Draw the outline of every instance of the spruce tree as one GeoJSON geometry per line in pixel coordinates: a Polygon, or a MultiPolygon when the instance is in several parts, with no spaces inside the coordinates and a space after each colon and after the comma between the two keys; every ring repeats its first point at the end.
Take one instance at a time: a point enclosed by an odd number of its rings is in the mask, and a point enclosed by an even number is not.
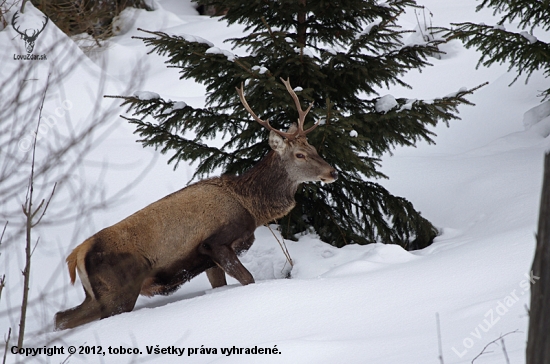
{"type": "Polygon", "coordinates": [[[180,68],[181,79],[192,79],[206,86],[206,108],[200,108],[161,98],[132,96],[121,97],[133,115],[128,120],[134,124],[144,146],[151,146],[171,155],[170,162],[177,166],[180,161],[198,162],[195,177],[204,177],[220,167],[226,173],[239,174],[252,166],[268,152],[267,137],[268,131],[253,120],[241,104],[235,89],[244,83],[247,101],[256,114],[280,130],[286,130],[297,118],[296,107],[279,78],[289,78],[305,109],[310,102],[314,105],[306,120],[306,129],[321,118],[321,125],[307,137],[323,158],[337,169],[340,176],[337,182],[330,184],[311,183],[302,185],[296,195],[297,205],[289,215],[279,221],[283,235],[288,238],[312,228],[328,243],[338,246],[354,243],[365,244],[374,242],[393,243],[412,249],[428,246],[437,233],[436,228],[418,212],[408,200],[393,195],[374,180],[386,177],[379,169],[381,156],[397,146],[413,146],[422,139],[433,144],[431,126],[457,118],[457,105],[470,103],[463,97],[474,90],[463,89],[448,96],[424,101],[389,96],[379,97],[377,89],[394,85],[409,86],[399,78],[408,71],[429,65],[428,57],[438,52],[438,41],[407,45],[403,44],[404,32],[396,24],[396,19],[408,8],[417,6],[413,0],[393,0],[383,3],[374,0],[324,1],[268,1],[206,0],[208,4],[227,10],[221,21],[246,25],[244,37],[226,40],[246,55],[237,57],[229,51],[217,48],[203,38],[187,35],[170,35],[162,32],[146,31],[147,35],[140,37],[150,50],[166,57],[170,67],[180,68]],[[210,143],[213,138],[223,138],[224,144],[217,148],[210,143]]]}
{"type": "MultiPolygon", "coordinates": [[[[468,22],[452,24],[457,27],[450,33],[451,37],[456,37],[464,40],[466,48],[475,47],[482,53],[478,65],[489,66],[494,63],[510,62],[509,70],[516,68],[518,73],[512,84],[524,73],[527,77],[527,82],[534,71],[541,70],[547,79],[550,75],[550,44],[538,39],[533,34],[535,30],[550,31],[550,1],[530,0],[485,0],[475,9],[478,11],[484,8],[494,8],[494,14],[502,14],[500,19],[496,25],[476,24],[468,22]],[[505,29],[505,23],[510,23],[516,20],[518,21],[518,27],[523,31],[516,32],[505,29]]],[[[550,97],[550,87],[542,92],[543,101],[550,97]]]]}

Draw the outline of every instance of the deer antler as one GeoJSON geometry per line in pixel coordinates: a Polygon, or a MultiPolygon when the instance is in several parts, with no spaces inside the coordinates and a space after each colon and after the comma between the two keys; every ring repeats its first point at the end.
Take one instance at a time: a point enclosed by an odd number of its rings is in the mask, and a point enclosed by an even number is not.
{"type": "Polygon", "coordinates": [[[44,21],[41,29],[37,30],[33,29],[33,34],[32,36],[28,36],[25,31],[23,34],[15,24],[16,21],[19,17],[19,12],[17,11],[12,18],[12,25],[15,31],[17,32],[24,37],[32,38],[36,38],[45,28],[48,22],[49,18],[45,15],[44,16],[45,21],[44,21]]]}
{"type": "Polygon", "coordinates": [[[41,29],[34,35],[32,36],[36,37],[44,30],[46,25],[48,22],[49,18],[45,15],[44,14],[45,22],[43,22],[43,24],[42,29],[41,29]]]}
{"type": "Polygon", "coordinates": [[[245,108],[252,116],[257,122],[268,129],[268,130],[273,131],[281,136],[291,140],[295,139],[297,137],[296,133],[290,133],[284,132],[274,128],[269,124],[269,120],[265,120],[260,119],[250,107],[245,98],[244,93],[244,87],[242,82],[240,88],[236,88],[237,92],[242,103],[245,108]]]}
{"type": "Polygon", "coordinates": [[[26,34],[20,32],[20,31],[18,27],[16,27],[15,23],[19,15],[17,11],[12,18],[12,26],[16,32],[23,36],[26,36],[26,34]]]}
{"type": "Polygon", "coordinates": [[[244,95],[244,87],[242,82],[240,88],[236,87],[237,92],[242,103],[245,108],[258,123],[270,130],[289,140],[294,140],[300,136],[304,136],[313,130],[319,125],[319,121],[306,131],[303,130],[304,121],[306,116],[312,107],[313,103],[304,111],[302,109],[298,97],[290,85],[289,79],[285,80],[281,78],[281,80],[294,100],[299,114],[298,123],[298,127],[296,131],[292,133],[284,132],[274,128],[270,125],[268,119],[264,120],[260,119],[250,107],[244,95]]]}
{"type": "Polygon", "coordinates": [[[303,130],[305,118],[313,106],[313,101],[305,111],[302,110],[300,102],[296,94],[290,84],[288,77],[286,81],[282,78],[280,78],[283,83],[286,87],[291,96],[295,102],[296,108],[299,114],[298,123],[298,130],[299,134],[304,136],[315,129],[319,125],[320,121],[319,119],[312,127],[305,131],[303,130]]]}

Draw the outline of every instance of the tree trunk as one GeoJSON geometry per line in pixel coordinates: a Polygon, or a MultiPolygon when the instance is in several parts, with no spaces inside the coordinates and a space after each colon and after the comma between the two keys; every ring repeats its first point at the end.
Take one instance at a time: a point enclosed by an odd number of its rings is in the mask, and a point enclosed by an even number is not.
{"type": "Polygon", "coordinates": [[[550,337],[549,333],[550,323],[550,154],[546,154],[544,162],[544,172],[537,238],[536,250],[531,272],[532,280],[536,282],[531,286],[531,305],[529,315],[529,321],[528,340],[526,354],[526,364],[546,364],[550,363],[550,337]]]}
{"type": "Polygon", "coordinates": [[[307,26],[306,21],[306,0],[299,0],[299,5],[303,8],[298,12],[297,17],[297,42],[303,47],[305,47],[306,43],[307,26]]]}

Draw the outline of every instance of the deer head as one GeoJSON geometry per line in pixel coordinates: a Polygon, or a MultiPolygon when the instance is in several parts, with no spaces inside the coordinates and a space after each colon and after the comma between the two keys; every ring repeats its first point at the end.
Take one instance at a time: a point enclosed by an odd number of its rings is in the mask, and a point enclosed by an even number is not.
{"type": "Polygon", "coordinates": [[[15,25],[16,21],[19,15],[17,10],[12,19],[12,25],[15,31],[21,35],[21,37],[25,42],[27,54],[31,54],[34,48],[35,42],[38,36],[44,29],[48,21],[48,17],[44,16],[45,20],[40,30],[34,29],[27,29],[23,32],[15,25]],[[29,31],[32,31],[32,34],[28,34],[29,31]]]}
{"type": "Polygon", "coordinates": [[[328,183],[334,182],[338,177],[337,171],[319,156],[315,148],[308,143],[306,135],[312,131],[318,126],[320,121],[317,121],[313,126],[306,130],[304,130],[305,117],[312,108],[313,103],[304,111],[301,107],[298,97],[292,88],[289,81],[281,78],[281,80],[294,101],[299,115],[297,124],[293,124],[286,132],[281,131],[272,127],[267,120],[260,119],[248,104],[244,95],[244,88],[242,83],[240,88],[236,88],[240,99],[244,107],[259,124],[270,130],[269,143],[271,147],[281,158],[290,177],[298,183],[309,181],[322,181],[328,183]]]}

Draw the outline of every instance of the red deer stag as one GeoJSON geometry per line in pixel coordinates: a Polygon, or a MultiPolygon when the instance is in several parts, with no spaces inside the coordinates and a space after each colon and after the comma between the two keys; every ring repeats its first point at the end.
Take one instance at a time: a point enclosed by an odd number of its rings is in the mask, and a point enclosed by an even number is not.
{"type": "Polygon", "coordinates": [[[338,176],[336,170],[320,157],[315,148],[307,142],[306,135],[318,126],[318,122],[304,132],[304,120],[312,105],[303,112],[298,98],[287,80],[281,79],[295,102],[299,115],[298,123],[285,132],[272,128],[268,120],[261,120],[252,110],[245,99],[243,87],[237,89],[242,104],[258,123],[270,130],[269,143],[272,149],[261,161],[241,176],[224,175],[192,184],[153,203],[116,224],[100,231],[75,248],[66,260],[73,285],[77,271],[85,291],[85,300],[81,305],[55,314],[55,329],[72,328],[89,322],[132,310],[139,295],[149,296],[170,294],[187,281],[205,271],[213,288],[226,285],[225,272],[243,285],[254,283],[254,278],[238,259],[238,254],[249,249],[254,240],[254,232],[257,227],[284,216],[295,206],[294,196],[299,184],[308,181],[334,182],[338,176]]]}

